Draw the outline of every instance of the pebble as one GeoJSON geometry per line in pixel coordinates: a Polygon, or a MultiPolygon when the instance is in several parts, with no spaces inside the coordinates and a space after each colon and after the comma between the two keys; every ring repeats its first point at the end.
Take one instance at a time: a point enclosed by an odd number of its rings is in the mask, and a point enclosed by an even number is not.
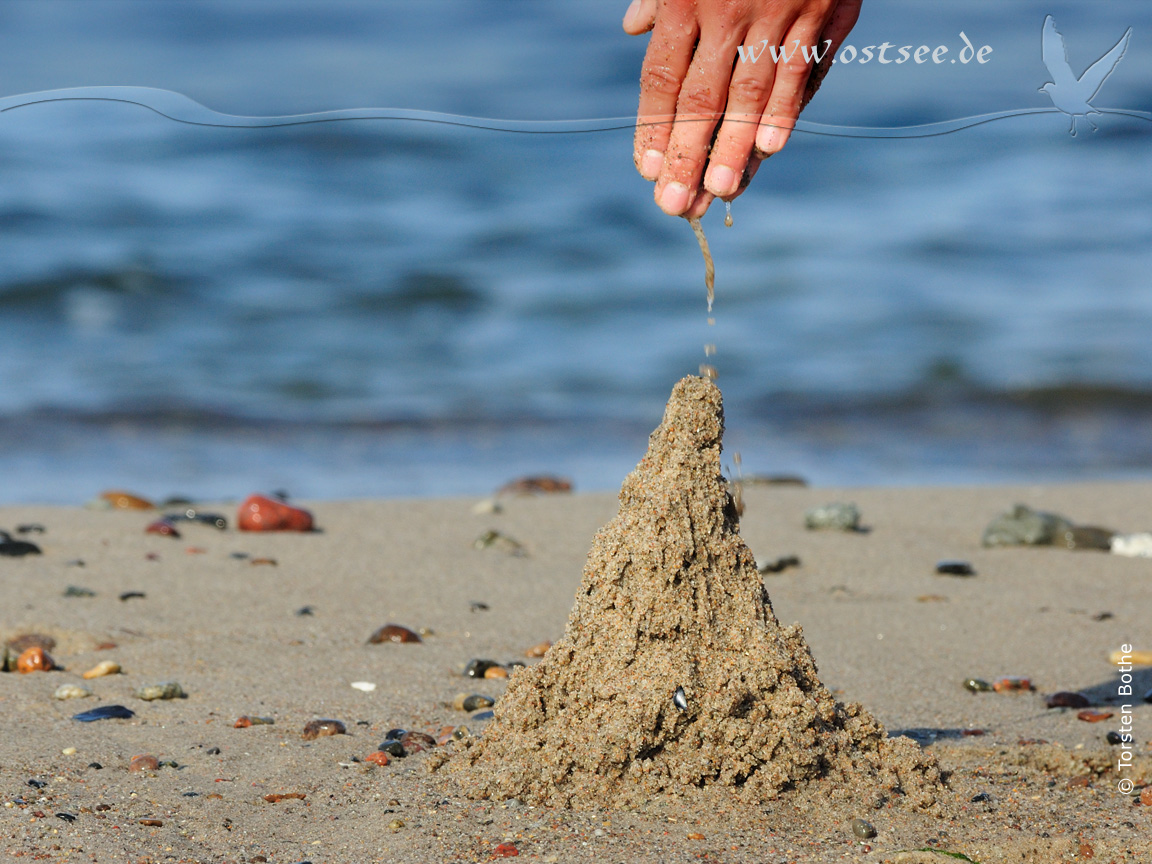
{"type": "Polygon", "coordinates": [[[936,564],[935,573],[942,575],[965,576],[972,576],[976,575],[976,571],[969,562],[958,560],[943,560],[936,564]]]}
{"type": "Polygon", "coordinates": [[[828,504],[811,508],[804,513],[805,527],[810,530],[831,530],[854,531],[859,529],[861,515],[859,509],[852,503],[833,502],[828,504]]]}
{"type": "Polygon", "coordinates": [[[866,820],[859,818],[854,818],[851,822],[851,830],[856,837],[862,840],[866,840],[876,837],[877,832],[874,826],[866,820]]]}
{"type": "Polygon", "coordinates": [[[309,605],[297,609],[294,614],[299,617],[313,616],[315,612],[314,607],[309,605]]]}
{"type": "Polygon", "coordinates": [[[52,637],[48,635],[40,633],[25,633],[10,640],[6,643],[6,647],[18,654],[31,647],[37,647],[41,648],[45,651],[52,651],[56,646],[56,640],[52,637]]]}
{"type": "Polygon", "coordinates": [[[1089,709],[1077,712],[1077,719],[1086,722],[1094,723],[1106,720],[1114,716],[1112,712],[1109,712],[1089,709]]]}
{"type": "Polygon", "coordinates": [[[143,771],[156,771],[160,769],[159,761],[153,756],[145,754],[141,754],[132,757],[128,765],[128,770],[136,772],[143,771]]]}
{"type": "Polygon", "coordinates": [[[110,660],[106,660],[101,662],[81,675],[85,679],[93,679],[114,674],[118,674],[122,671],[119,663],[110,660]]]}
{"type": "Polygon", "coordinates": [[[368,644],[378,644],[387,642],[400,643],[419,643],[423,641],[417,633],[408,628],[394,624],[386,624],[375,631],[369,638],[368,644]]]}
{"type": "Polygon", "coordinates": [[[993,690],[993,685],[983,679],[973,678],[967,678],[964,682],[963,686],[971,692],[988,692],[993,690]]]}
{"type": "Polygon", "coordinates": [[[78,751],[76,747],[70,746],[62,749],[60,754],[67,756],[75,755],[78,751]]]}
{"type": "Polygon", "coordinates": [[[273,793],[262,796],[264,800],[270,803],[278,803],[284,800],[303,800],[307,797],[305,793],[293,792],[295,793],[273,793]]]}
{"type": "Polygon", "coordinates": [[[502,666],[492,666],[485,670],[483,678],[488,679],[505,679],[509,677],[509,671],[502,666]]]}
{"type": "Polygon", "coordinates": [[[1110,551],[1112,542],[1115,532],[1108,529],[1091,526],[1076,526],[1064,532],[1058,540],[1056,544],[1071,550],[1087,550],[1110,551]]]}
{"type": "Polygon", "coordinates": [[[242,715],[233,723],[233,728],[247,728],[256,725],[273,725],[275,721],[270,717],[262,717],[258,716],[242,715]]]}
{"type": "Polygon", "coordinates": [[[524,656],[528,658],[538,658],[543,657],[552,645],[551,641],[544,641],[528,649],[524,652],[524,656]]]}
{"type": "Polygon", "coordinates": [[[1046,699],[1046,704],[1047,708],[1074,708],[1079,709],[1089,707],[1091,703],[1083,694],[1075,692],[1061,691],[1050,695],[1046,699]]]}
{"type": "Polygon", "coordinates": [[[177,539],[181,536],[178,530],[170,522],[165,519],[160,519],[149,524],[145,529],[145,533],[155,534],[172,537],[177,539]]]}
{"type": "Polygon", "coordinates": [[[1152,704],[1152,689],[1150,689],[1143,694],[1142,700],[1146,703],[1152,704]]]}
{"type": "Polygon", "coordinates": [[[142,599],[146,598],[145,592],[139,591],[127,591],[121,593],[118,598],[120,601],[125,602],[131,599],[142,599]]]}
{"type": "Polygon", "coordinates": [[[16,671],[23,674],[41,671],[50,671],[57,668],[53,659],[42,647],[34,646],[23,651],[16,660],[16,671]]]}
{"type": "Polygon", "coordinates": [[[314,529],[313,516],[309,511],[291,506],[280,501],[258,495],[252,495],[240,505],[237,518],[237,527],[243,531],[288,531],[309,532],[314,529]]]}
{"type": "Polygon", "coordinates": [[[373,692],[378,687],[374,682],[360,681],[356,681],[351,683],[351,687],[363,692],[373,692]]]}
{"type": "Polygon", "coordinates": [[[523,545],[511,537],[495,530],[488,530],[479,536],[473,543],[474,548],[479,549],[497,548],[515,556],[520,556],[525,554],[523,545]]]}
{"type": "Polygon", "coordinates": [[[415,731],[408,731],[399,740],[404,749],[406,755],[411,755],[425,750],[435,748],[436,742],[434,738],[426,733],[415,731]]]}
{"type": "Polygon", "coordinates": [[[10,535],[4,531],[0,531],[0,555],[11,557],[19,557],[31,554],[43,554],[39,546],[33,543],[25,541],[12,539],[10,535]]]}
{"type": "Polygon", "coordinates": [[[471,507],[471,513],[478,515],[485,515],[498,514],[503,511],[503,507],[500,502],[492,498],[487,498],[479,501],[471,507]]]}
{"type": "Polygon", "coordinates": [[[401,742],[395,739],[388,739],[381,743],[379,747],[379,751],[398,758],[402,758],[407,755],[401,742]]]}
{"type": "Polygon", "coordinates": [[[322,737],[347,734],[345,724],[338,720],[330,719],[318,719],[309,722],[305,726],[302,733],[304,740],[313,740],[319,737],[322,737]]]}
{"type": "Polygon", "coordinates": [[[1136,665],[1152,665],[1152,651],[1146,650],[1136,650],[1124,652],[1118,650],[1110,653],[1109,658],[1110,662],[1115,665],[1125,664],[1136,665]]]}
{"type": "Polygon", "coordinates": [[[32,533],[43,534],[47,531],[42,524],[37,523],[27,523],[17,525],[16,530],[16,534],[28,534],[32,533]]]}
{"type": "Polygon", "coordinates": [[[164,519],[170,521],[187,521],[214,527],[224,531],[227,527],[227,518],[219,513],[209,513],[198,511],[193,508],[188,508],[181,512],[164,515],[164,519]]]}
{"type": "Polygon", "coordinates": [[[797,555],[778,557],[775,561],[767,563],[758,569],[759,573],[764,575],[771,574],[778,574],[789,568],[801,566],[801,560],[797,555]]]}
{"type": "Polygon", "coordinates": [[[389,756],[386,752],[377,750],[364,757],[365,762],[381,766],[387,766],[391,760],[389,756]]]}
{"type": "Polygon", "coordinates": [[[1106,736],[1107,743],[1111,745],[1119,745],[1123,740],[1122,736],[1117,731],[1109,731],[1106,736]]]}
{"type": "Polygon", "coordinates": [[[68,597],[80,597],[87,598],[96,596],[96,592],[90,589],[80,586],[68,585],[63,593],[63,596],[68,597]]]}
{"type": "Polygon", "coordinates": [[[135,716],[134,712],[122,705],[104,705],[94,709],[74,715],[72,719],[81,722],[91,722],[108,719],[128,719],[135,716]]]}
{"type": "Polygon", "coordinates": [[[995,680],[991,688],[996,692],[1029,691],[1033,689],[1030,679],[1025,677],[1006,677],[995,680]]]}
{"type": "Polygon", "coordinates": [[[483,678],[489,669],[501,665],[495,661],[486,659],[473,659],[465,666],[464,673],[465,677],[478,678],[483,678]]]}
{"type": "Polygon", "coordinates": [[[520,855],[518,848],[512,843],[501,843],[496,846],[492,854],[492,858],[511,857],[516,857],[520,855]]]}
{"type": "Polygon", "coordinates": [[[1074,527],[1070,521],[1060,515],[1033,510],[1026,505],[1017,504],[1011,512],[998,516],[986,527],[982,539],[984,546],[1050,545],[1074,527]]]}
{"type": "Polygon", "coordinates": [[[1148,807],[1152,807],[1152,786],[1145,786],[1141,791],[1139,798],[1142,805],[1148,807]]]}
{"type": "Polygon", "coordinates": [[[485,722],[494,719],[494,712],[490,709],[485,711],[481,711],[471,715],[470,721],[485,722]]]}
{"type": "Polygon", "coordinates": [[[122,491],[107,491],[100,494],[99,499],[106,502],[111,509],[147,510],[154,509],[154,504],[150,501],[134,494],[122,491]]]}
{"type": "Polygon", "coordinates": [[[1110,553],[1127,557],[1152,557],[1152,533],[1143,532],[1125,535],[1119,534],[1113,536],[1110,546],[1110,553]]]}
{"type": "Polygon", "coordinates": [[[470,712],[485,708],[492,707],[495,703],[493,699],[487,696],[479,694],[467,694],[461,693],[456,696],[453,701],[453,706],[456,710],[470,712]]]}
{"type": "Polygon", "coordinates": [[[76,698],[85,698],[93,695],[93,691],[85,686],[72,683],[67,683],[59,686],[53,693],[53,698],[60,700],[66,700],[76,698]]]}
{"type": "Polygon", "coordinates": [[[523,495],[569,493],[574,488],[570,479],[551,475],[535,475],[518,478],[506,484],[498,490],[497,495],[523,495]]]}
{"type": "Polygon", "coordinates": [[[389,822],[388,827],[392,833],[396,833],[403,829],[405,825],[404,821],[400,819],[394,819],[389,822]]]}
{"type": "Polygon", "coordinates": [[[487,611],[491,608],[487,603],[479,601],[473,601],[469,604],[471,612],[487,611]]]}
{"type": "Polygon", "coordinates": [[[134,691],[134,696],[144,701],[167,700],[182,698],[186,698],[186,694],[179,683],[171,681],[142,686],[134,691]]]}
{"type": "Polygon", "coordinates": [[[674,705],[681,711],[687,710],[688,705],[685,692],[682,686],[678,686],[673,696],[674,705]]]}

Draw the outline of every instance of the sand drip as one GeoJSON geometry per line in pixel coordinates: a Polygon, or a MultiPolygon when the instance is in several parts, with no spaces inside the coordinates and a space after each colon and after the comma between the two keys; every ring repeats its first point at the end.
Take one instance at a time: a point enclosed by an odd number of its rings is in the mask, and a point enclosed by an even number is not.
{"type": "Polygon", "coordinates": [[[935,766],[909,738],[888,739],[882,727],[859,704],[839,705],[819,681],[816,667],[799,626],[779,626],[752,555],[739,536],[738,519],[720,467],[723,414],[720,390],[703,378],[687,377],[675,385],[662,422],[651,437],[647,454],[622,485],[618,515],[597,534],[565,632],[539,665],[515,675],[482,739],[452,761],[470,795],[583,808],[628,804],[697,787],[724,785],[753,800],[769,799],[798,784],[827,777],[830,794],[887,798],[904,797],[919,806],[930,806],[939,781],[935,766]]]}

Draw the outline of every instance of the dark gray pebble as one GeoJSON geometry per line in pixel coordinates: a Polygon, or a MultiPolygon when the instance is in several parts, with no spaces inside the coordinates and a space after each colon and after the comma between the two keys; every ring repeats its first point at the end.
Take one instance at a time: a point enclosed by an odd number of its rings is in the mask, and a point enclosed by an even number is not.
{"type": "Polygon", "coordinates": [[[400,728],[395,728],[388,730],[385,736],[385,740],[398,740],[404,736],[407,732],[407,730],[400,728]]]}
{"type": "Polygon", "coordinates": [[[238,560],[245,560],[250,557],[249,553],[243,552],[234,552],[230,554],[231,558],[238,560]]]}
{"type": "Polygon", "coordinates": [[[72,719],[81,722],[91,722],[108,719],[128,719],[135,716],[134,712],[121,705],[109,704],[74,715],[72,719]]]}
{"type": "Polygon", "coordinates": [[[182,797],[199,797],[200,793],[193,791],[190,791],[182,793],[182,797]]]}
{"type": "Polygon", "coordinates": [[[0,531],[0,555],[12,557],[18,557],[33,554],[42,554],[41,549],[35,544],[25,541],[13,540],[9,534],[4,531],[0,531]]]}
{"type": "Polygon", "coordinates": [[[992,684],[982,679],[974,678],[969,678],[964,681],[964,687],[972,692],[989,692],[993,690],[992,684]]]}
{"type": "Polygon", "coordinates": [[[1033,510],[1026,505],[1018,504],[1008,513],[998,516],[986,527],[982,540],[984,546],[1051,545],[1073,528],[1073,524],[1065,518],[1056,514],[1033,510]]]}
{"type": "Polygon", "coordinates": [[[25,784],[35,789],[41,789],[47,786],[49,784],[47,782],[34,779],[29,779],[25,784]]]}
{"type": "Polygon", "coordinates": [[[969,800],[973,803],[980,803],[991,802],[993,799],[989,793],[985,792],[981,792],[974,796],[969,800]]]}
{"type": "Polygon", "coordinates": [[[470,611],[475,612],[482,611],[486,611],[490,609],[489,605],[487,603],[478,601],[474,601],[470,603],[470,611]]]}
{"type": "Polygon", "coordinates": [[[766,564],[759,568],[758,572],[761,574],[775,574],[780,573],[789,568],[801,566],[801,562],[798,556],[784,556],[778,558],[774,561],[766,564]]]}
{"type": "Polygon", "coordinates": [[[220,514],[198,511],[193,508],[188,508],[180,512],[167,514],[163,518],[168,521],[187,521],[210,526],[223,530],[227,528],[227,518],[220,514]]]}
{"type": "Polygon", "coordinates": [[[494,712],[491,710],[484,710],[471,715],[469,720],[481,722],[492,720],[494,717],[494,712]]]}
{"type": "Polygon", "coordinates": [[[295,615],[301,617],[310,616],[314,616],[314,607],[310,606],[304,606],[295,611],[295,615]]]}
{"type": "Polygon", "coordinates": [[[221,753],[221,749],[218,747],[212,747],[205,752],[209,755],[218,755],[221,753]]]}
{"type": "Polygon", "coordinates": [[[1083,694],[1074,692],[1062,691],[1049,695],[1046,699],[1046,704],[1047,708],[1075,708],[1077,709],[1089,707],[1091,703],[1083,694]]]}
{"type": "Polygon", "coordinates": [[[1149,689],[1143,696],[1142,698],[1145,703],[1152,703],[1152,689],[1149,689]]]}
{"type": "Polygon", "coordinates": [[[399,740],[390,738],[381,743],[378,749],[386,754],[399,758],[403,758],[407,755],[402,744],[399,740]]]}
{"type": "Polygon", "coordinates": [[[102,770],[103,768],[102,764],[97,762],[89,763],[87,767],[96,770],[102,770]]]}
{"type": "Polygon", "coordinates": [[[877,831],[873,825],[867,821],[860,818],[854,818],[851,822],[851,828],[854,835],[861,840],[865,840],[873,838],[877,835],[877,831]]]}
{"type": "Polygon", "coordinates": [[[122,601],[126,601],[130,599],[141,598],[146,598],[146,593],[139,591],[128,591],[120,594],[118,598],[122,601]]]}
{"type": "Polygon", "coordinates": [[[969,562],[957,560],[941,560],[936,565],[936,573],[942,575],[965,576],[972,576],[976,575],[976,571],[969,562]]]}
{"type": "Polygon", "coordinates": [[[64,590],[63,596],[68,597],[92,597],[96,596],[96,592],[90,589],[79,586],[71,585],[64,590]]]}
{"type": "Polygon", "coordinates": [[[462,710],[469,712],[491,707],[495,704],[493,699],[484,695],[478,694],[472,694],[462,700],[462,710]]]}
{"type": "Polygon", "coordinates": [[[1107,733],[1106,738],[1107,743],[1111,745],[1119,745],[1123,740],[1121,734],[1115,731],[1111,731],[1107,733]]]}
{"type": "Polygon", "coordinates": [[[77,817],[75,815],[65,812],[60,812],[53,814],[58,818],[69,823],[71,823],[75,821],[77,817]]]}
{"type": "Polygon", "coordinates": [[[21,534],[29,534],[31,533],[44,534],[46,529],[42,524],[36,523],[28,523],[26,524],[21,524],[16,527],[16,533],[21,534]]]}
{"type": "Polygon", "coordinates": [[[682,711],[686,710],[688,706],[685,692],[681,686],[678,686],[673,696],[673,701],[675,706],[682,711]]]}
{"type": "Polygon", "coordinates": [[[501,665],[495,661],[486,659],[474,659],[469,662],[465,668],[464,673],[465,677],[479,678],[483,678],[488,669],[501,665]]]}

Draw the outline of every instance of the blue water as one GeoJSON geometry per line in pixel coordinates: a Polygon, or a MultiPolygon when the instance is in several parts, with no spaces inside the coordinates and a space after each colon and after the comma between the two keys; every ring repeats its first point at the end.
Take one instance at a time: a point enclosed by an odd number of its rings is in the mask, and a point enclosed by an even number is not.
{"type": "MultiPolygon", "coordinates": [[[[483,493],[529,470],[569,474],[580,489],[613,489],[639,457],[676,378],[696,370],[710,341],[727,403],[728,451],[740,451],[745,471],[801,473],[817,483],[952,483],[1152,476],[1152,123],[1107,115],[1072,139],[1063,114],[1010,118],[947,136],[894,142],[798,134],[733,205],[734,228],[723,228],[721,206],[705,218],[717,270],[715,327],[707,327],[702,262],[688,224],[661,214],[631,164],[631,133],[515,134],[400,121],[355,121],[268,130],[182,126],[131,104],[56,102],[0,113],[0,501],[78,502],[111,485],[154,495],[234,496],[282,486],[301,498],[483,493]]],[[[466,0],[142,3],[135,0],[8,0],[0,6],[0,96],[65,87],[131,85],[173,89],[219,112],[258,116],[380,106],[523,120],[569,120],[634,114],[644,41],[619,30],[625,2],[495,4],[466,0]]],[[[1017,4],[869,0],[849,44],[962,45],[958,33],[994,48],[988,65],[837,66],[805,117],[829,125],[903,126],[1013,109],[1049,107],[1039,43],[1044,14],[1054,14],[1078,73],[1133,26],[1132,45],[1095,104],[1152,111],[1152,9],[1144,2],[1017,4]]]]}

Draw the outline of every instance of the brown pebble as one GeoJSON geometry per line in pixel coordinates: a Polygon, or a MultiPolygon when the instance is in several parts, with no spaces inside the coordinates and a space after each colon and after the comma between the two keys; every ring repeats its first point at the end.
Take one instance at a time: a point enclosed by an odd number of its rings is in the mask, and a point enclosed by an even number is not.
{"type": "Polygon", "coordinates": [[[400,739],[400,744],[409,755],[431,749],[436,746],[436,740],[428,734],[416,731],[408,731],[400,739]]]}
{"type": "Polygon", "coordinates": [[[365,762],[381,766],[387,766],[390,762],[390,758],[388,754],[382,751],[374,751],[366,756],[364,759],[365,762]]]}
{"type": "Polygon", "coordinates": [[[1152,807],[1152,785],[1148,786],[1145,786],[1141,791],[1139,798],[1140,803],[1144,806],[1152,807]]]}
{"type": "Polygon", "coordinates": [[[278,561],[273,558],[262,557],[260,558],[254,558],[250,560],[250,566],[256,566],[264,565],[267,566],[278,566],[278,561]]]}
{"type": "Polygon", "coordinates": [[[1071,788],[1088,787],[1093,779],[1093,774],[1084,774],[1072,778],[1066,783],[1067,788],[1071,788]]]}
{"type": "Polygon", "coordinates": [[[1108,712],[1088,709],[1078,712],[1077,717],[1081,721],[1093,723],[1097,722],[1101,722],[1114,716],[1112,712],[1108,712]]]}
{"type": "Polygon", "coordinates": [[[704,834],[698,832],[694,832],[687,835],[687,839],[694,840],[702,840],[706,839],[704,834]]]}
{"type": "Polygon", "coordinates": [[[117,643],[109,641],[105,641],[107,642],[102,642],[95,646],[95,650],[109,650],[114,649],[118,647],[117,643]]]}
{"type": "Polygon", "coordinates": [[[155,534],[177,538],[181,536],[178,530],[168,521],[161,519],[153,522],[145,528],[145,533],[155,534]]]}
{"type": "Polygon", "coordinates": [[[154,505],[151,501],[127,492],[121,491],[108,491],[100,494],[100,498],[108,502],[113,509],[124,509],[141,510],[154,509],[154,505]]]}
{"type": "Polygon", "coordinates": [[[572,491],[572,483],[570,479],[548,475],[538,475],[519,478],[508,483],[499,489],[497,494],[506,495],[522,495],[568,493],[572,491]]]}
{"type": "Polygon", "coordinates": [[[237,518],[237,528],[242,531],[288,531],[311,532],[314,528],[313,516],[309,511],[291,506],[281,501],[277,501],[260,495],[252,495],[241,504],[237,518]]]}
{"type": "Polygon", "coordinates": [[[419,643],[423,641],[418,634],[408,628],[394,624],[388,624],[381,627],[372,634],[368,640],[369,644],[377,644],[389,642],[398,643],[419,643]]]}
{"type": "Polygon", "coordinates": [[[154,819],[141,819],[137,821],[139,825],[150,827],[162,827],[164,823],[162,820],[154,819]]]}
{"type": "Polygon", "coordinates": [[[256,725],[272,725],[275,721],[269,717],[262,717],[246,715],[242,715],[233,723],[233,728],[247,728],[256,725]]]}
{"type": "Polygon", "coordinates": [[[56,640],[52,637],[45,634],[35,633],[27,633],[14,638],[6,643],[6,647],[18,654],[32,647],[38,647],[47,652],[53,650],[56,646],[56,640]]]}
{"type": "Polygon", "coordinates": [[[16,665],[17,671],[25,674],[40,671],[49,671],[56,668],[54,661],[48,653],[41,647],[35,646],[26,649],[19,655],[16,665]]]}
{"type": "Polygon", "coordinates": [[[201,547],[187,547],[185,550],[186,554],[195,555],[206,554],[207,550],[201,547]]]}
{"type": "Polygon", "coordinates": [[[552,645],[551,641],[544,641],[528,649],[524,652],[524,656],[528,658],[536,658],[543,657],[552,645]]]}
{"type": "Polygon", "coordinates": [[[489,679],[504,679],[508,678],[508,670],[501,666],[493,666],[484,671],[484,678],[489,679]]]}
{"type": "Polygon", "coordinates": [[[148,771],[158,771],[160,766],[156,757],[146,754],[141,754],[132,757],[128,766],[128,770],[133,772],[148,771]]]}
{"type": "Polygon", "coordinates": [[[1089,843],[1081,842],[1077,851],[1077,857],[1084,858],[1094,858],[1094,849],[1089,843]]]}
{"type": "Polygon", "coordinates": [[[1089,700],[1082,694],[1074,692],[1061,691],[1049,695],[1046,699],[1046,706],[1049,708],[1087,708],[1090,704],[1089,700]]]}
{"type": "Polygon", "coordinates": [[[311,740],[321,737],[347,734],[345,724],[338,720],[330,719],[318,719],[307,723],[302,733],[305,740],[311,740]]]}
{"type": "Polygon", "coordinates": [[[1033,688],[1030,679],[1025,677],[1005,677],[996,680],[992,685],[994,692],[1031,691],[1033,688]]]}
{"type": "Polygon", "coordinates": [[[277,803],[283,800],[302,800],[306,798],[306,793],[294,792],[296,793],[272,793],[263,796],[264,800],[270,803],[277,803]]]}
{"type": "Polygon", "coordinates": [[[978,728],[973,728],[971,729],[965,729],[961,731],[961,737],[975,737],[987,735],[986,730],[978,728]]]}
{"type": "Polygon", "coordinates": [[[100,662],[96,666],[82,674],[83,679],[92,679],[109,675],[121,673],[121,666],[114,661],[106,660],[100,662]]]}
{"type": "Polygon", "coordinates": [[[933,594],[924,594],[916,597],[917,602],[923,603],[936,602],[948,602],[949,598],[945,595],[933,594]]]}

